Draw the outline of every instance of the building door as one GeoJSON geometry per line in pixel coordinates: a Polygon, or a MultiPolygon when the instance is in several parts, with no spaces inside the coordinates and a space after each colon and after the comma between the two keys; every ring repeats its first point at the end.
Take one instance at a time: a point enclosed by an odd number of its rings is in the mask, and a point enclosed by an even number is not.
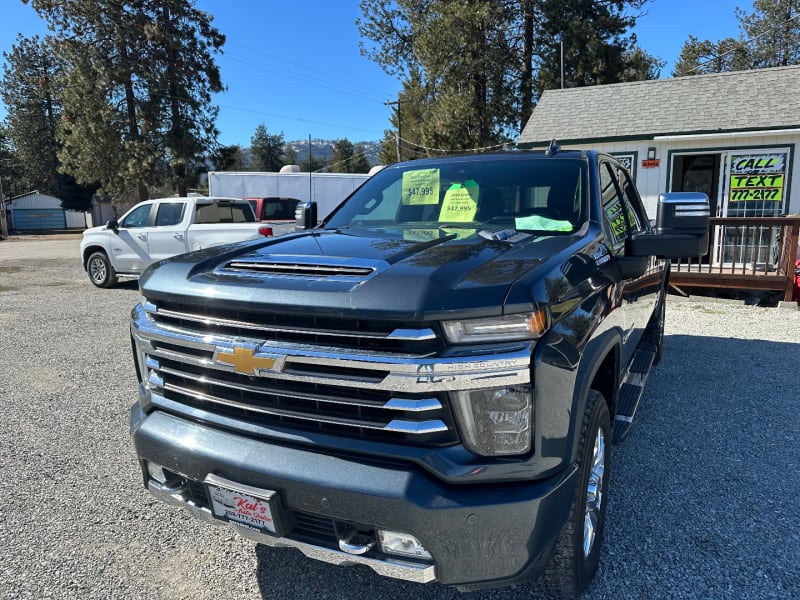
{"type": "Polygon", "coordinates": [[[721,203],[719,202],[721,153],[713,154],[688,154],[674,156],[672,170],[672,191],[679,192],[702,192],[708,196],[710,204],[710,211],[712,215],[719,216],[721,209],[721,203]]]}

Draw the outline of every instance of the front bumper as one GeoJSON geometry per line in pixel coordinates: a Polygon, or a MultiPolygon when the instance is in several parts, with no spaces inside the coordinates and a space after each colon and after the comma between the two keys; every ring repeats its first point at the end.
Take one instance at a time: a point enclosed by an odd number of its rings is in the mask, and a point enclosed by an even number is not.
{"type": "Polygon", "coordinates": [[[144,469],[146,486],[161,500],[186,507],[197,517],[218,523],[196,491],[209,474],[262,489],[278,491],[282,508],[305,518],[375,530],[380,529],[405,532],[416,537],[433,557],[432,563],[387,556],[376,550],[361,557],[340,551],[335,540],[305,538],[292,528],[281,539],[236,527],[243,536],[268,545],[296,547],[312,558],[339,564],[364,564],[383,575],[416,582],[439,581],[445,584],[467,586],[502,585],[537,575],[549,560],[555,540],[567,518],[575,487],[576,471],[571,468],[547,480],[496,484],[446,485],[425,472],[403,463],[379,463],[318,453],[301,447],[280,446],[195,423],[157,410],[146,416],[137,403],[131,410],[131,430],[136,450],[144,469]],[[184,485],[166,488],[147,476],[146,461],[151,461],[181,476],[184,485]]]}

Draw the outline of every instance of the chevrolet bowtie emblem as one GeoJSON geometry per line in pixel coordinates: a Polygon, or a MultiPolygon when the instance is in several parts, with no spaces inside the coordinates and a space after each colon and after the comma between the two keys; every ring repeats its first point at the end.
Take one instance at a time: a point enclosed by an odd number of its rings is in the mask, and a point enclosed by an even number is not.
{"type": "Polygon", "coordinates": [[[245,375],[252,376],[257,375],[262,371],[278,372],[282,369],[285,356],[261,354],[257,355],[254,348],[236,347],[231,350],[218,348],[215,352],[214,358],[214,362],[231,365],[235,372],[245,375]]]}

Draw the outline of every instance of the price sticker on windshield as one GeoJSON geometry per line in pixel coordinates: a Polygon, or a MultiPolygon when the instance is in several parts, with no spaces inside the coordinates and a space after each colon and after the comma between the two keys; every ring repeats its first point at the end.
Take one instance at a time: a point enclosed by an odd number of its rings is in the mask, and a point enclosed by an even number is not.
{"type": "Polygon", "coordinates": [[[476,183],[470,180],[463,185],[456,183],[452,184],[445,194],[439,217],[439,222],[468,222],[473,221],[477,211],[477,204],[475,200],[478,188],[476,183]]]}
{"type": "Polygon", "coordinates": [[[402,205],[417,205],[438,204],[439,198],[439,169],[421,169],[404,172],[402,180],[401,199],[402,205]]]}

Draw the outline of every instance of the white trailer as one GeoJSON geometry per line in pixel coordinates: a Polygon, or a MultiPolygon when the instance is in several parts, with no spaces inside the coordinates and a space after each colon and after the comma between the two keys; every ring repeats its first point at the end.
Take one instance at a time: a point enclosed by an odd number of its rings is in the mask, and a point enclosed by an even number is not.
{"type": "Polygon", "coordinates": [[[276,172],[236,172],[210,171],[208,175],[209,195],[239,198],[294,198],[304,202],[311,200],[317,202],[318,218],[323,219],[343,200],[366,180],[371,175],[363,174],[276,172]]]}

